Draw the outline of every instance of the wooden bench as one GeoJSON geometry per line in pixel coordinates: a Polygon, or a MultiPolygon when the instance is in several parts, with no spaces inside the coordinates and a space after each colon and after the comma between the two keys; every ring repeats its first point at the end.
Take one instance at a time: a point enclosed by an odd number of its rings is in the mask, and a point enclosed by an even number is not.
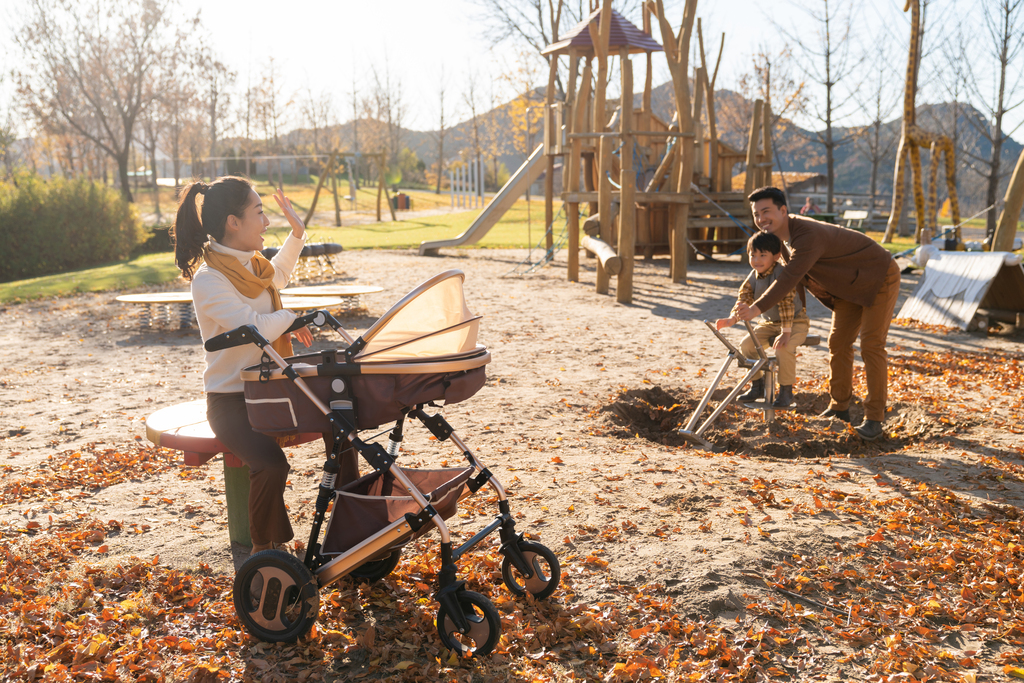
{"type": "MultiPolygon", "coordinates": [[[[179,329],[191,328],[194,318],[191,292],[154,292],[118,296],[115,300],[124,303],[147,305],[142,317],[141,325],[146,328],[153,327],[156,320],[168,324],[173,320],[172,307],[177,305],[178,311],[179,329]]],[[[282,307],[290,310],[301,311],[317,309],[332,309],[341,307],[347,302],[343,296],[303,296],[287,295],[282,291],[282,307]]]]}
{"type": "MultiPolygon", "coordinates": [[[[245,546],[252,546],[249,525],[248,507],[249,493],[249,468],[220,442],[213,433],[206,418],[206,402],[205,398],[160,409],[146,419],[146,436],[156,446],[183,451],[183,464],[190,466],[202,466],[218,454],[223,454],[225,491],[228,514],[229,540],[245,546]]],[[[301,433],[286,437],[282,447],[293,446],[322,438],[321,433],[301,433]]]]}

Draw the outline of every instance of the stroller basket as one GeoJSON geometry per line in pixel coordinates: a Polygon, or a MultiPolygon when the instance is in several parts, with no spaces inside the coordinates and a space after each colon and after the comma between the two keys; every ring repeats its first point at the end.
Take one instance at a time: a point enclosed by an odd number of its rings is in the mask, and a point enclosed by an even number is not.
{"type": "MultiPolygon", "coordinates": [[[[383,472],[375,471],[366,475],[336,491],[333,512],[327,527],[321,553],[325,555],[342,554],[388,526],[403,519],[406,513],[417,514],[421,509],[405,488],[395,479],[392,471],[383,472]]],[[[422,492],[430,491],[428,498],[443,520],[454,514],[473,467],[430,470],[400,468],[414,486],[422,492]]],[[[412,534],[398,545],[402,545],[433,529],[433,525],[424,525],[419,531],[412,534]]]]}

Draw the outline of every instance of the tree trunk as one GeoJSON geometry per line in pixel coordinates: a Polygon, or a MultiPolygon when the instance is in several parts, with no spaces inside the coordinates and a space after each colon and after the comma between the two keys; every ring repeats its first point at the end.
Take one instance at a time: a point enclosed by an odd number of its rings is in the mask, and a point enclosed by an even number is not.
{"type": "MultiPolygon", "coordinates": [[[[1003,138],[1001,130],[1001,121],[1002,117],[1001,112],[997,114],[992,143],[990,166],[986,191],[986,201],[985,206],[996,206],[998,199],[998,192],[1000,179],[1001,157],[1001,151],[1003,144],[1003,138]]],[[[992,238],[995,232],[997,220],[997,211],[993,209],[986,213],[986,227],[985,232],[986,238],[992,238]]]]}
{"type": "Polygon", "coordinates": [[[133,198],[130,186],[129,175],[129,152],[125,152],[117,156],[116,159],[118,166],[118,174],[122,195],[128,203],[133,203],[133,198]]]}

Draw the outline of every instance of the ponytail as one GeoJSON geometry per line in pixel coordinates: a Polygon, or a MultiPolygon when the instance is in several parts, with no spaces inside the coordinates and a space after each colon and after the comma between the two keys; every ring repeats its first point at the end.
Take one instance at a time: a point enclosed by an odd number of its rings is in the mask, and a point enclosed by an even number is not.
{"type": "Polygon", "coordinates": [[[215,240],[223,239],[227,218],[231,214],[241,218],[249,204],[252,184],[248,179],[234,176],[224,176],[208,185],[200,179],[183,187],[173,230],[175,249],[175,262],[185,280],[191,280],[202,257],[203,250],[210,236],[215,240]],[[200,194],[204,198],[199,201],[200,194]]]}

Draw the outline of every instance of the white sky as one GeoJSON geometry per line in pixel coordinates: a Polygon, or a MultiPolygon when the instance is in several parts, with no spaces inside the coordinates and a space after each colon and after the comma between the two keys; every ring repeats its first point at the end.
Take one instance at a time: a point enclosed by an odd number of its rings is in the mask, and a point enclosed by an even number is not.
{"type": "MultiPolygon", "coordinates": [[[[370,66],[382,69],[386,58],[392,75],[400,81],[409,113],[406,126],[421,130],[436,128],[437,94],[442,67],[448,84],[447,105],[459,103],[466,73],[476,70],[484,92],[505,66],[515,60],[515,46],[509,42],[494,47],[483,39],[478,7],[469,0],[298,0],[288,3],[254,0],[238,3],[221,0],[180,0],[183,18],[199,14],[220,58],[238,73],[238,85],[244,87],[251,72],[253,85],[258,82],[269,58],[273,56],[284,81],[284,90],[288,95],[312,86],[314,91],[326,90],[332,93],[340,122],[350,119],[352,78],[355,72],[358,88],[367,88],[370,66]]],[[[766,0],[700,0],[697,13],[703,19],[707,50],[716,53],[720,34],[726,31],[726,50],[716,87],[735,88],[739,76],[749,69],[751,51],[760,43],[783,39],[766,18],[765,7],[804,36],[816,28],[793,3],[766,0]]],[[[901,82],[909,29],[908,15],[902,14],[903,0],[853,0],[857,8],[858,44],[900,41],[894,61],[895,79],[901,82]]],[[[11,32],[23,3],[19,0],[0,0],[0,65],[5,73],[17,66],[11,32]]],[[[937,13],[952,7],[943,21],[960,21],[954,17],[975,15],[980,4],[994,0],[932,0],[937,13]]],[[[928,61],[941,59],[941,30],[934,30],[929,39],[937,45],[921,71],[928,71],[928,61]]],[[[669,79],[663,59],[656,57],[655,84],[669,79]]],[[[681,0],[666,1],[676,26],[682,15],[681,0]]],[[[918,104],[949,98],[922,91],[918,104]]],[[[1010,116],[1009,131],[1024,118],[1024,107],[1010,116]]],[[[0,87],[0,96],[10,101],[10,77],[0,87]]],[[[1024,138],[1024,127],[1015,132],[1016,139],[1024,138]]],[[[642,87],[642,70],[634,79],[642,87]]],[[[820,0],[799,0],[817,6],[820,0]]]]}

